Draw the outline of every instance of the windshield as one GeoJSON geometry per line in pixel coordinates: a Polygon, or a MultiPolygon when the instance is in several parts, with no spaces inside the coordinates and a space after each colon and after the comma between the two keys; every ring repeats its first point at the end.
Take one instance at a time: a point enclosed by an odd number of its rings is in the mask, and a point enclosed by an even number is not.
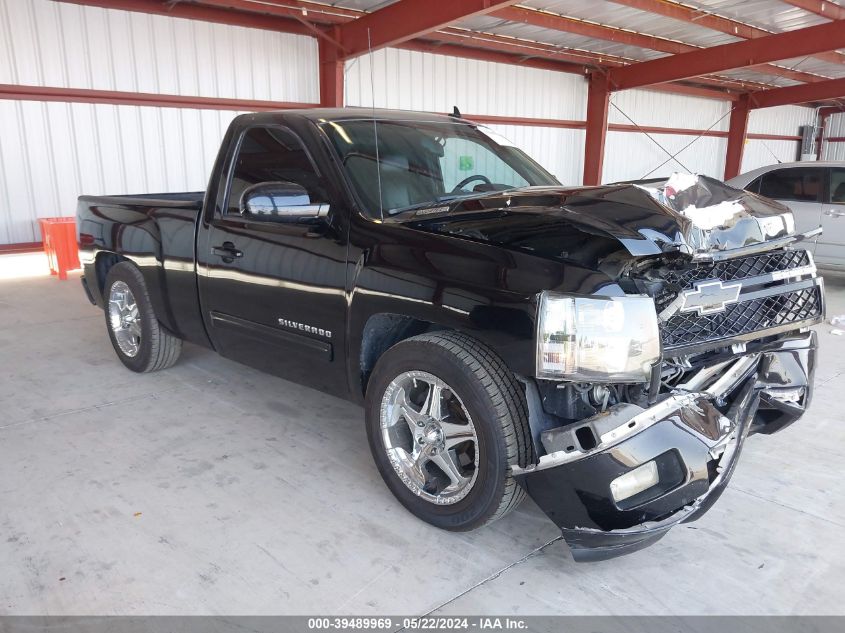
{"type": "Polygon", "coordinates": [[[465,123],[380,120],[328,121],[321,126],[329,137],[359,198],[373,216],[388,215],[412,208],[436,205],[456,198],[534,185],[559,185],[558,181],[519,149],[489,129],[465,123]]]}

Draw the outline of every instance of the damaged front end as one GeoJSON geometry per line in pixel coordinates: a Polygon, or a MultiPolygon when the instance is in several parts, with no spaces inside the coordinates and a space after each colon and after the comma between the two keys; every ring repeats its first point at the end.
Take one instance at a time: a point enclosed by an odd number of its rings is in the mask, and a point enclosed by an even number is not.
{"type": "Polygon", "coordinates": [[[778,431],[802,416],[811,399],[818,339],[807,327],[824,319],[823,286],[808,252],[791,248],[791,217],[771,203],[771,212],[759,217],[725,197],[732,189],[696,179],[674,181],[688,195],[682,202],[671,181],[653,195],[691,221],[686,235],[694,249],[653,258],[606,261],[603,268],[625,293],[625,298],[604,298],[628,309],[628,297],[652,298],[660,352],[650,355],[650,328],[632,328],[614,308],[597,310],[584,299],[588,335],[578,331],[577,304],[565,315],[544,316],[545,295],[540,303],[537,380],[525,380],[531,430],[536,454],[535,462],[514,469],[515,478],[562,531],[576,561],[599,560],[635,551],[655,542],[676,524],[695,520],[717,500],[732,475],[747,436],[778,431]],[[628,359],[622,362],[611,333],[617,325],[628,359]],[[706,220],[706,201],[716,204],[716,220],[706,220]],[[549,368],[561,368],[562,374],[550,380],[549,368]],[[644,378],[633,381],[640,365],[644,378]],[[616,374],[604,370],[617,362],[616,374]],[[552,328],[543,322],[558,319],[552,328]]]}

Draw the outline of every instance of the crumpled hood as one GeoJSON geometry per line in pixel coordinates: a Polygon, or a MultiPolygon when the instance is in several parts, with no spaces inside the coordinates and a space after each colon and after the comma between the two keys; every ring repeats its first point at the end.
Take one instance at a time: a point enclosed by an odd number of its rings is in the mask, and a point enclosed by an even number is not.
{"type": "Polygon", "coordinates": [[[587,234],[621,243],[631,255],[642,256],[678,252],[694,255],[745,247],[792,234],[794,227],[791,212],[783,205],[703,176],[677,174],[662,184],[645,186],[626,184],[574,188],[554,187],[530,187],[463,198],[440,206],[401,213],[386,221],[400,223],[415,229],[454,236],[532,252],[538,255],[558,259],[570,259],[581,248],[594,248],[585,239],[587,234]]]}
{"type": "Polygon", "coordinates": [[[751,245],[794,234],[794,219],[790,210],[784,205],[748,192],[731,187],[720,181],[704,176],[680,173],[675,173],[661,186],[643,187],[656,200],[690,220],[691,226],[685,236],[687,244],[694,252],[725,251],[751,245]]]}

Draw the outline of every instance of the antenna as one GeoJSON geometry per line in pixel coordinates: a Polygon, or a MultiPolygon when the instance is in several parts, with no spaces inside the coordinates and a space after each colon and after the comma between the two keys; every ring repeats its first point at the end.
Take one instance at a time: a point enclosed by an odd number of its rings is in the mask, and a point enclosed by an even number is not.
{"type": "Polygon", "coordinates": [[[380,171],[380,161],[378,135],[375,104],[374,81],[374,59],[372,54],[371,37],[370,29],[368,26],[367,31],[368,48],[370,59],[371,98],[372,108],[373,122],[375,145],[377,176],[377,182],[380,220],[384,221],[381,178],[380,171]]]}

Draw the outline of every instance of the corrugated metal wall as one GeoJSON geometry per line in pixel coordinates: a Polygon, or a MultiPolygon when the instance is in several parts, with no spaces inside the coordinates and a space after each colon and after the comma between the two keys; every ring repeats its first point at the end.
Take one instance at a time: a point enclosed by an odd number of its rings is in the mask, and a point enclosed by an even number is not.
{"type": "MultiPolygon", "coordinates": [[[[470,114],[565,120],[584,120],[586,113],[586,83],[580,76],[537,69],[396,49],[385,49],[347,62],[345,70],[345,103],[350,106],[381,107],[449,113],[456,104],[463,113],[470,114]]],[[[505,125],[490,125],[496,130],[524,149],[563,182],[580,183],[582,175],[584,134],[583,130],[505,125]]]]}
{"type": "MultiPolygon", "coordinates": [[[[317,41],[310,37],[40,0],[0,0],[0,83],[228,98],[318,102],[317,41]]],[[[35,221],[38,216],[73,215],[76,195],[203,189],[222,133],[235,113],[171,108],[0,101],[0,244],[40,240],[35,221]]],[[[586,113],[586,82],[581,76],[390,48],[346,63],[346,104],[448,112],[457,104],[465,113],[543,119],[584,120],[586,113]]],[[[610,131],[608,135],[603,179],[607,182],[665,174],[681,169],[722,177],[726,142],[723,138],[610,131]]],[[[727,130],[729,104],[712,100],[633,89],[613,96],[610,123],[727,130]]],[[[583,173],[584,130],[514,125],[491,125],[523,148],[566,184],[580,184],[583,173]]],[[[811,109],[790,106],[751,113],[750,131],[797,135],[799,125],[812,121],[811,109]]],[[[748,141],[742,169],[746,170],[779,160],[793,160],[798,146],[794,141],[748,141]]],[[[831,144],[829,151],[845,151],[845,145],[831,144]]]]}
{"type": "MultiPolygon", "coordinates": [[[[666,176],[675,171],[688,171],[719,177],[723,177],[726,141],[722,138],[706,137],[698,138],[694,135],[664,134],[609,131],[607,136],[603,177],[604,182],[666,176]]],[[[612,95],[608,117],[609,123],[631,125],[726,131],[728,126],[729,103],[720,101],[644,90],[630,90],[612,95]]]]}
{"type": "Polygon", "coordinates": [[[0,0],[0,83],[232,98],[315,103],[319,100],[316,39],[310,37],[132,12],[112,10],[44,0],[0,0]]]}
{"type": "Polygon", "coordinates": [[[220,141],[230,120],[238,112],[126,106],[32,102],[28,101],[0,101],[0,244],[40,241],[35,218],[74,215],[77,195],[188,191],[203,190],[220,141]]]}
{"type": "MultiPolygon", "coordinates": [[[[349,62],[346,66],[345,96],[347,105],[449,112],[455,104],[465,113],[515,117],[584,120],[586,114],[587,82],[580,76],[482,61],[451,58],[428,53],[387,48],[349,62]]],[[[686,170],[723,178],[727,139],[689,135],[610,131],[607,138],[603,176],[604,182],[668,175],[673,171],[686,170]],[[669,157],[679,151],[675,160],[669,157]]],[[[728,131],[730,104],[716,100],[644,90],[632,90],[613,94],[608,122],[629,125],[728,131]]],[[[521,147],[566,184],[582,183],[585,132],[581,130],[510,125],[491,125],[521,147]]],[[[751,112],[748,131],[781,135],[798,135],[800,124],[812,122],[813,110],[796,105],[751,112]]],[[[745,171],[775,162],[767,147],[781,160],[794,160],[798,147],[798,142],[749,140],[742,166],[745,171]]]]}
{"type": "MultiPolygon", "coordinates": [[[[800,135],[801,125],[816,125],[816,112],[814,108],[799,106],[783,106],[752,111],[749,116],[748,133],[782,135],[800,135]]],[[[800,141],[765,140],[749,139],[746,143],[743,156],[742,167],[743,172],[778,162],[791,162],[799,159],[800,141]]]]}
{"type": "Polygon", "coordinates": [[[463,113],[552,119],[583,120],[586,115],[586,84],[580,76],[512,65],[465,59],[399,49],[383,49],[347,62],[345,69],[345,104],[351,106],[382,107],[450,113],[456,104],[463,113]]]}
{"type": "MultiPolygon", "coordinates": [[[[845,113],[831,115],[828,119],[825,132],[825,138],[845,138],[845,113]]],[[[838,142],[825,142],[822,146],[822,160],[836,160],[845,161],[845,142],[840,141],[838,142]]]]}
{"type": "MultiPolygon", "coordinates": [[[[0,83],[231,98],[305,102],[319,101],[316,39],[310,37],[40,0],[0,0],[0,83]]],[[[203,190],[220,141],[228,123],[238,112],[147,107],[53,103],[0,100],[0,244],[40,241],[36,217],[74,215],[77,195],[203,190]]]]}

